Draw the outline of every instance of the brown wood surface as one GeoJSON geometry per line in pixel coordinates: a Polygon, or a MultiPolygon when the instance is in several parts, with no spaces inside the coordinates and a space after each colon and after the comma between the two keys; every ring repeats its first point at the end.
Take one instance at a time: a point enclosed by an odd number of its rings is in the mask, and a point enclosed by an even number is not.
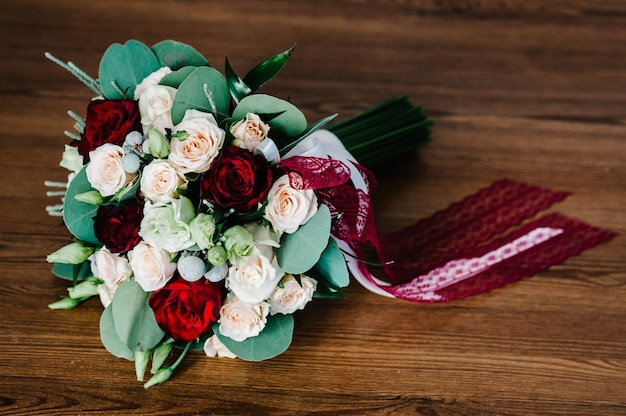
{"type": "Polygon", "coordinates": [[[44,58],[45,50],[96,75],[99,58],[109,44],[135,38],[150,44],[170,37],[193,45],[220,69],[226,54],[241,73],[265,57],[297,44],[297,51],[279,77],[266,86],[267,92],[288,96],[313,120],[338,111],[344,117],[389,97],[407,93],[436,119],[433,142],[379,175],[380,185],[374,200],[379,231],[400,229],[505,176],[573,193],[556,211],[626,234],[626,7],[623,1],[399,1],[147,1],[3,0],[0,4],[0,281],[0,415],[131,414],[337,415],[474,415],[595,415],[626,414],[626,240],[622,236],[528,279],[477,297],[445,304],[423,305],[382,298],[351,284],[354,294],[341,301],[316,301],[297,315],[293,345],[280,357],[261,363],[206,358],[201,352],[191,354],[168,383],[145,391],[135,379],[132,363],[112,357],[100,344],[97,325],[102,306],[94,299],[72,311],[50,311],[46,305],[64,294],[66,283],[52,276],[44,256],[66,243],[69,234],[43,210],[49,202],[43,180],[64,180],[64,170],[58,166],[67,130],[73,126],[66,109],[83,114],[92,93],[67,73],[44,58]]]}

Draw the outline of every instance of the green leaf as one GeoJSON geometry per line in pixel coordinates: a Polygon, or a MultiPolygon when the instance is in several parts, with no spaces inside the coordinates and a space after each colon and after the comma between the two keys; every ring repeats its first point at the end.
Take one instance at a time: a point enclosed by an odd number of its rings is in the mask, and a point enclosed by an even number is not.
{"type": "Polygon", "coordinates": [[[257,65],[247,73],[243,80],[244,83],[253,91],[257,90],[268,81],[274,77],[283,67],[295,49],[295,44],[293,47],[283,52],[266,59],[257,65]]]}
{"type": "Polygon", "coordinates": [[[291,343],[294,326],[294,321],[292,315],[276,314],[278,315],[269,316],[265,327],[258,336],[249,338],[240,342],[235,341],[219,332],[219,323],[213,324],[213,330],[215,334],[226,347],[230,351],[238,357],[244,360],[253,361],[261,361],[275,357],[286,351],[291,343]]]}
{"type": "Polygon", "coordinates": [[[208,65],[208,61],[196,49],[189,45],[172,40],[165,40],[153,45],[152,50],[157,57],[161,66],[167,66],[173,70],[177,70],[186,66],[203,66],[208,65]]]}
{"type": "Polygon", "coordinates": [[[280,150],[281,157],[287,153],[305,139],[318,130],[334,119],[338,114],[336,113],[326,117],[307,127],[307,129],[295,140],[280,150]]]}
{"type": "Polygon", "coordinates": [[[328,245],[321,255],[319,260],[315,267],[327,280],[336,286],[341,287],[345,287],[349,285],[349,272],[345,260],[341,251],[334,239],[329,239],[328,245]]]}
{"type": "Polygon", "coordinates": [[[191,66],[186,66],[166,75],[159,81],[159,85],[167,86],[178,89],[180,85],[197,67],[191,66]]]}
{"type": "Polygon", "coordinates": [[[228,58],[226,58],[225,63],[225,74],[227,82],[228,87],[231,95],[235,103],[239,103],[240,100],[251,93],[252,89],[241,79],[236,75],[229,62],[228,58]]]}
{"type": "Polygon", "coordinates": [[[75,195],[94,190],[88,180],[85,167],[76,175],[69,185],[64,202],[63,213],[64,222],[69,231],[78,239],[86,243],[99,246],[101,244],[95,236],[93,218],[96,214],[98,206],[79,201],[75,199],[75,195]]]}
{"type": "Polygon", "coordinates": [[[267,114],[278,114],[268,122],[271,129],[271,135],[273,140],[281,140],[290,139],[303,133],[307,127],[307,122],[303,113],[295,106],[288,102],[272,96],[263,94],[253,94],[242,99],[233,111],[232,118],[236,120],[245,118],[247,113],[254,113],[260,116],[267,114]]]}
{"type": "Polygon", "coordinates": [[[281,269],[288,273],[295,274],[299,274],[304,273],[313,267],[318,261],[322,253],[328,245],[331,225],[331,217],[329,209],[326,205],[320,205],[317,212],[311,219],[292,234],[284,234],[281,239],[281,247],[276,250],[277,259],[281,269]]]}
{"type": "Polygon", "coordinates": [[[198,67],[181,83],[175,97],[171,111],[172,121],[174,125],[181,123],[187,109],[195,109],[212,114],[215,110],[218,114],[225,115],[228,113],[230,106],[230,95],[225,77],[220,72],[213,68],[209,67],[198,67]]]}
{"type": "Polygon", "coordinates": [[[110,45],[104,54],[100,62],[99,71],[99,78],[105,98],[114,100],[125,99],[132,99],[134,94],[135,88],[144,78],[160,68],[159,61],[151,49],[141,42],[134,40],[129,40],[124,45],[117,43],[110,45]]]}
{"type": "Polygon", "coordinates": [[[148,303],[149,293],[145,292],[138,283],[131,281],[125,281],[118,287],[111,303],[113,322],[116,332],[122,342],[132,351],[148,351],[157,345],[165,335],[165,332],[161,329],[156,321],[154,314],[148,303]]]}
{"type": "Polygon", "coordinates": [[[100,337],[104,346],[110,353],[119,358],[124,358],[128,360],[134,360],[134,352],[128,348],[128,347],[119,337],[115,329],[112,310],[112,305],[109,305],[102,313],[100,321],[100,337]]]}

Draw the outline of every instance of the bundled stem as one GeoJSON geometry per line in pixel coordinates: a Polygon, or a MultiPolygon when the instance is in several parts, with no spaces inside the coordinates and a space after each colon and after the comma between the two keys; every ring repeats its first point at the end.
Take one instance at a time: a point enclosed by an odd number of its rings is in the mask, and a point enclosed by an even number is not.
{"type": "Polygon", "coordinates": [[[392,98],[374,106],[356,115],[331,125],[328,129],[340,139],[348,151],[364,166],[371,169],[386,162],[391,159],[430,141],[430,134],[433,121],[427,116],[422,108],[411,103],[406,95],[392,98]]]}

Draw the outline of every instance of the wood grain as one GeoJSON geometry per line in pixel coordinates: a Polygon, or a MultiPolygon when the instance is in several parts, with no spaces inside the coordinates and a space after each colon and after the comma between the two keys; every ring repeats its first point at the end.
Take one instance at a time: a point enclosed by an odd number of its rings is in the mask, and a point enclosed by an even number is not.
{"type": "Polygon", "coordinates": [[[192,352],[170,382],[146,391],[134,378],[132,363],[110,356],[99,343],[98,326],[101,307],[95,299],[73,311],[49,311],[46,305],[64,294],[65,283],[52,277],[44,256],[66,242],[69,236],[58,220],[47,216],[44,180],[64,180],[63,170],[57,166],[66,139],[62,132],[74,124],[65,111],[83,113],[91,92],[43,57],[45,50],[95,75],[100,56],[109,44],[135,38],[150,44],[169,37],[194,45],[220,69],[225,55],[241,73],[267,56],[297,44],[296,53],[278,78],[266,87],[267,92],[291,99],[313,120],[339,111],[341,118],[394,95],[408,94],[435,118],[434,141],[392,167],[377,171],[380,185],[374,200],[379,231],[393,231],[428,215],[504,176],[573,192],[556,210],[593,224],[626,233],[626,7],[622,1],[434,1],[384,0],[227,2],[120,0],[93,2],[24,0],[0,3],[0,165],[3,181],[0,213],[0,415],[68,414],[363,415],[595,415],[626,414],[626,242],[621,236],[534,277],[481,296],[445,304],[421,305],[381,298],[353,284],[350,297],[342,301],[316,301],[297,315],[293,345],[284,355],[263,363],[210,359],[192,352]]]}

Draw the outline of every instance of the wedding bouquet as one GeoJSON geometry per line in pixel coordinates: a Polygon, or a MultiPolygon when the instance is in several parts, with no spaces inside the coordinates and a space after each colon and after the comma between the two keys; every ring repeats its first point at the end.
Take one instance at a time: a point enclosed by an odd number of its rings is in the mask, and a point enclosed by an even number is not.
{"type": "Polygon", "coordinates": [[[68,296],[49,307],[67,310],[96,295],[105,307],[99,324],[102,343],[112,355],[134,361],[138,380],[143,380],[150,360],[152,377],[144,384],[146,388],[167,380],[190,349],[203,349],[208,356],[225,356],[257,361],[271,358],[285,351],[292,340],[293,313],[304,308],[314,297],[341,297],[361,252],[360,246],[375,234],[369,197],[376,180],[368,169],[429,140],[431,120],[405,97],[395,98],[329,127],[334,115],[310,124],[302,112],[290,101],[257,92],[284,67],[294,48],[264,60],[240,79],[226,59],[223,75],[192,47],[169,39],[151,47],[133,40],[108,47],[101,60],[98,79],[92,78],[74,64],[46,55],[92,89],[96,96],[88,105],[85,118],[72,111],[76,132],[65,132],[73,140],[65,147],[60,165],[70,170],[67,183],[46,183],[62,189],[49,195],[62,195],[62,204],[48,207],[49,214],[61,215],[73,241],[48,256],[54,275],[72,282],[68,296]],[[175,346],[183,349],[174,363],[166,364],[175,346]]]}

